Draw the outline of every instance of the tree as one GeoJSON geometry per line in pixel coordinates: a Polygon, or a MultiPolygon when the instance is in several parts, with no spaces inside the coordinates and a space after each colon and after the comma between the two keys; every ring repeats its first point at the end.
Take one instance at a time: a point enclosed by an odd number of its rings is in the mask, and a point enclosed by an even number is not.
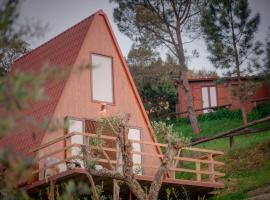
{"type": "Polygon", "coordinates": [[[248,0],[226,0],[222,1],[218,0],[213,0],[207,8],[202,12],[201,19],[201,24],[208,50],[211,54],[209,58],[216,68],[226,69],[226,73],[230,76],[236,76],[238,83],[237,89],[235,93],[239,99],[242,113],[243,125],[247,124],[247,120],[246,111],[244,105],[246,97],[245,96],[245,88],[241,82],[241,77],[251,71],[251,67],[257,64],[251,61],[256,61],[255,57],[261,53],[259,42],[254,42],[254,35],[258,28],[260,17],[258,13],[255,16],[251,17],[251,11],[248,5],[248,0]],[[243,68],[244,65],[248,67],[243,68]]]}
{"type": "Polygon", "coordinates": [[[26,52],[27,48],[27,43],[25,42],[21,39],[22,33],[21,31],[15,30],[15,29],[14,25],[19,15],[18,15],[17,11],[19,4],[19,0],[5,0],[0,3],[0,59],[1,61],[0,66],[2,73],[5,73],[9,71],[9,68],[12,62],[21,55],[26,52]]]}
{"type": "Polygon", "coordinates": [[[183,46],[182,36],[183,30],[190,30],[194,24],[189,22],[200,12],[199,8],[203,5],[203,1],[179,0],[167,0],[169,1],[161,0],[125,0],[127,1],[119,0],[110,0],[117,4],[113,14],[115,22],[116,22],[120,31],[126,34],[129,38],[142,44],[146,43],[152,47],[158,47],[165,46],[176,59],[177,57],[177,64],[180,70],[179,78],[183,86],[185,93],[185,100],[193,132],[198,133],[201,131],[193,108],[193,103],[190,91],[187,73],[188,69],[186,63],[183,46]]]}
{"type": "Polygon", "coordinates": [[[270,84],[270,29],[269,27],[269,32],[266,39],[265,40],[264,54],[263,61],[263,69],[261,73],[260,74],[265,80],[265,81],[269,86],[270,84]]]}
{"type": "Polygon", "coordinates": [[[90,175],[106,177],[122,181],[126,184],[135,196],[140,200],[154,200],[158,199],[158,195],[164,178],[169,171],[169,169],[173,162],[174,157],[179,150],[185,145],[190,142],[185,138],[177,138],[172,126],[166,126],[163,122],[153,124],[154,131],[157,135],[157,137],[163,139],[168,145],[162,161],[160,166],[155,174],[154,179],[150,186],[149,192],[147,193],[136,179],[133,170],[132,147],[131,143],[128,138],[128,127],[129,115],[124,116],[126,117],[112,116],[100,119],[99,123],[99,127],[97,132],[97,136],[90,140],[90,145],[82,147],[82,151],[84,155],[85,160],[85,166],[87,166],[88,171],[90,175]],[[113,166],[109,157],[106,153],[103,148],[104,142],[102,138],[102,134],[104,130],[109,131],[116,137],[116,142],[119,147],[121,153],[119,154],[121,158],[116,159],[122,161],[120,170],[114,167],[113,166]],[[99,169],[94,168],[98,162],[100,155],[105,157],[109,163],[110,169],[105,168],[99,169]],[[99,147],[98,152],[94,151],[95,147],[99,147]]]}
{"type": "Polygon", "coordinates": [[[167,55],[166,62],[162,60],[158,53],[154,52],[153,50],[148,47],[144,46],[137,46],[133,45],[128,55],[128,61],[130,70],[139,92],[143,102],[145,108],[147,113],[151,120],[159,120],[167,114],[174,111],[177,98],[177,90],[175,86],[175,81],[179,73],[179,69],[176,64],[175,60],[169,55],[167,55]]]}
{"type": "Polygon", "coordinates": [[[145,45],[137,45],[134,43],[131,48],[128,54],[127,59],[128,64],[130,68],[135,67],[148,67],[152,65],[158,61],[156,60],[161,60],[160,55],[156,52],[155,52],[149,47],[145,45]]]}
{"type": "Polygon", "coordinates": [[[46,30],[47,26],[43,24],[37,23],[27,24],[29,23],[22,24],[20,25],[17,23],[19,15],[19,11],[18,11],[21,1],[19,0],[4,0],[0,2],[0,75],[5,74],[10,71],[10,67],[15,60],[22,55],[29,51],[28,44],[29,43],[25,42],[26,38],[36,38],[42,36],[46,30]]]}

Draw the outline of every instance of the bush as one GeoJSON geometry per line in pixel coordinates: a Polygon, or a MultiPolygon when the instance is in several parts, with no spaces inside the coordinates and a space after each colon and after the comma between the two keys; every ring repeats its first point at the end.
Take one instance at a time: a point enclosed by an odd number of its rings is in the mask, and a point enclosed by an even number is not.
{"type": "Polygon", "coordinates": [[[248,113],[248,120],[251,121],[266,117],[270,115],[270,101],[266,101],[268,102],[262,103],[253,108],[251,112],[248,113]]]}
{"type": "MultiPolygon", "coordinates": [[[[198,117],[198,121],[201,122],[214,120],[229,119],[227,118],[234,119],[238,119],[242,117],[241,112],[240,110],[235,110],[233,111],[226,108],[220,108],[213,112],[206,113],[199,116],[198,117]]],[[[187,124],[191,123],[190,122],[189,118],[178,118],[171,120],[167,121],[167,123],[187,124]]]]}
{"type": "Polygon", "coordinates": [[[199,121],[218,120],[231,118],[232,119],[239,118],[237,119],[241,118],[241,111],[239,110],[233,110],[233,111],[226,108],[220,108],[213,112],[211,112],[204,114],[200,115],[198,118],[199,121]]]}

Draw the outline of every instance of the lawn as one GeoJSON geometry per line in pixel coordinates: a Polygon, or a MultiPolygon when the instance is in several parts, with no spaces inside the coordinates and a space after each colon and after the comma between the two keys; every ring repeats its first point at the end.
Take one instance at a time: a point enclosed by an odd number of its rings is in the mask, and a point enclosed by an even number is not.
{"type": "MultiPolygon", "coordinates": [[[[234,145],[231,149],[229,146],[229,138],[225,138],[212,141],[197,145],[197,147],[224,151],[225,155],[221,158],[225,163],[225,171],[226,175],[223,180],[226,186],[225,190],[218,191],[219,195],[213,199],[244,199],[247,191],[260,187],[266,184],[270,184],[270,130],[252,135],[246,136],[245,135],[234,137],[234,145]]],[[[242,125],[242,122],[240,118],[236,116],[231,116],[223,118],[216,117],[214,117],[213,113],[211,118],[199,118],[201,130],[201,134],[197,135],[194,135],[190,126],[187,120],[176,120],[171,122],[174,126],[174,130],[178,133],[188,137],[202,137],[214,135],[237,127],[242,125]]]]}

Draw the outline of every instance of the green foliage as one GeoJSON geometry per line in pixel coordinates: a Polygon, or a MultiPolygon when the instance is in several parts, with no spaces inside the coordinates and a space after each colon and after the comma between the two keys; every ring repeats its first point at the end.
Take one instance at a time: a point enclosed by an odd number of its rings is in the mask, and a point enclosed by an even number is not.
{"type": "Polygon", "coordinates": [[[269,116],[270,116],[270,101],[267,102],[259,104],[255,107],[254,107],[250,113],[248,113],[248,117],[250,121],[251,121],[262,118],[269,116]]]}
{"type": "MultiPolygon", "coordinates": [[[[254,43],[254,35],[258,28],[260,17],[258,13],[255,16],[251,17],[251,10],[249,9],[248,0],[223,0],[225,1],[213,0],[210,4],[202,13],[201,20],[202,31],[203,31],[207,45],[207,47],[211,54],[209,58],[216,68],[222,69],[226,69],[226,73],[229,75],[235,75],[239,72],[244,73],[250,73],[252,69],[257,68],[259,65],[257,57],[262,53],[260,46],[262,44],[258,42],[254,43]],[[238,69],[244,62],[247,68],[238,69]]],[[[240,76],[240,74],[236,75],[240,76]]]]}
{"type": "Polygon", "coordinates": [[[2,0],[0,3],[0,75],[5,74],[10,71],[10,67],[15,60],[22,55],[28,51],[28,45],[25,41],[26,38],[30,38],[32,39],[43,35],[47,27],[40,23],[31,24],[25,23],[27,24],[22,24],[16,23],[20,15],[19,11],[20,3],[23,1],[17,0],[2,0]]]}
{"type": "MultiPolygon", "coordinates": [[[[181,195],[181,193],[173,187],[167,187],[165,190],[166,194],[166,198],[167,200],[180,199],[181,195]]],[[[188,200],[188,199],[189,198],[185,199],[188,200]]]]}
{"type": "Polygon", "coordinates": [[[131,48],[128,54],[127,59],[128,65],[131,67],[137,67],[135,66],[142,67],[148,67],[153,65],[158,60],[160,60],[160,55],[148,46],[144,44],[142,45],[137,45],[134,43],[131,47],[131,48]]]}
{"type": "MultiPolygon", "coordinates": [[[[225,138],[204,143],[195,147],[226,151],[224,156],[221,160],[226,162],[225,166],[226,176],[224,179],[227,187],[217,196],[211,199],[225,200],[226,199],[246,199],[246,194],[248,190],[254,189],[270,183],[270,162],[269,158],[270,148],[269,144],[270,138],[269,130],[264,132],[248,136],[240,136],[234,137],[235,143],[233,147],[229,149],[229,139],[225,138]],[[232,179],[236,181],[232,183],[232,179]]],[[[241,126],[241,119],[233,116],[222,119],[213,119],[200,122],[202,133],[197,137],[202,137],[209,136],[241,126]]],[[[175,131],[182,131],[187,136],[191,135],[191,127],[186,123],[180,123],[178,122],[174,124],[175,131]]],[[[178,173],[176,177],[189,179],[194,178],[189,174],[178,173]]],[[[194,166],[190,166],[184,163],[185,167],[194,169],[194,166]]],[[[262,104],[257,107],[264,107],[265,105],[262,104]]]]}
{"type": "MultiPolygon", "coordinates": [[[[107,197],[104,192],[103,185],[103,181],[101,185],[96,185],[97,194],[98,194],[100,200],[111,200],[112,198],[112,196],[109,196],[107,197]]],[[[91,199],[95,199],[92,197],[91,195],[91,199]]]]}
{"type": "Polygon", "coordinates": [[[151,120],[159,120],[165,115],[169,113],[174,111],[177,98],[177,89],[174,82],[179,75],[180,71],[176,64],[176,61],[168,54],[165,62],[161,60],[160,56],[153,56],[157,54],[147,47],[134,47],[130,50],[130,54],[132,53],[132,59],[130,55],[128,59],[129,67],[138,90],[143,101],[144,106],[151,120]],[[141,51],[148,51],[149,53],[143,56],[140,55],[141,51]],[[145,56],[149,58],[146,60],[151,60],[146,63],[141,60],[145,60],[145,56]],[[139,52],[136,55],[135,52],[139,52]]]}
{"type": "Polygon", "coordinates": [[[193,28],[197,27],[196,14],[201,7],[204,1],[192,1],[192,3],[183,0],[179,0],[172,3],[169,1],[161,1],[152,0],[148,1],[144,0],[128,0],[124,1],[120,0],[110,0],[118,5],[114,8],[113,17],[120,31],[127,35],[131,39],[142,44],[148,44],[152,47],[156,47],[165,46],[173,54],[177,56],[177,51],[180,50],[183,54],[182,43],[178,38],[182,31],[188,32],[190,37],[194,35],[193,28]]]}
{"type": "Polygon", "coordinates": [[[75,182],[71,180],[66,183],[62,183],[58,188],[58,194],[57,197],[59,198],[55,200],[79,200],[81,195],[86,194],[90,192],[90,190],[86,183],[81,182],[75,183],[75,182]]]}
{"type": "Polygon", "coordinates": [[[241,111],[239,110],[234,110],[232,111],[226,108],[221,108],[223,109],[217,109],[216,111],[203,114],[198,117],[199,121],[201,122],[211,120],[216,120],[229,119],[240,119],[241,117],[241,111]]]}
{"type": "Polygon", "coordinates": [[[246,199],[247,191],[252,190],[270,183],[270,159],[269,161],[270,147],[269,143],[270,139],[269,132],[270,131],[256,135],[247,138],[244,136],[237,137],[236,145],[232,149],[228,150],[226,154],[224,159],[226,163],[226,182],[227,180],[226,189],[222,190],[220,194],[213,198],[214,199],[222,200],[229,199],[246,199]],[[234,180],[233,182],[230,180],[234,180]],[[253,159],[256,158],[256,160],[253,159]]]}
{"type": "Polygon", "coordinates": [[[25,52],[26,52],[27,48],[27,44],[21,39],[22,33],[14,30],[14,25],[18,17],[18,13],[17,11],[19,4],[19,0],[5,0],[0,3],[0,71],[2,71],[2,73],[6,73],[9,69],[10,66],[13,61],[25,52]]]}
{"type": "Polygon", "coordinates": [[[190,138],[184,136],[180,133],[181,134],[178,134],[175,132],[172,124],[170,125],[168,125],[164,122],[158,122],[154,121],[152,124],[153,129],[155,134],[160,142],[166,140],[166,136],[169,135],[174,137],[175,141],[177,140],[175,139],[180,139],[181,142],[183,146],[186,146],[190,144],[190,138]]]}

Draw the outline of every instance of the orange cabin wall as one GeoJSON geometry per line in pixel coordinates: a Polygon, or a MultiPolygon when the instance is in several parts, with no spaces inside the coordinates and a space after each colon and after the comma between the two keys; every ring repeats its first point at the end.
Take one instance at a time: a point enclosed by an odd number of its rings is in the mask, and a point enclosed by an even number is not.
{"type": "MultiPolygon", "coordinates": [[[[123,116],[127,113],[131,114],[129,125],[132,127],[137,127],[142,129],[142,140],[154,142],[147,123],[143,116],[142,111],[133,91],[126,74],[124,71],[124,67],[120,55],[116,46],[113,42],[112,36],[106,23],[102,15],[97,15],[93,21],[82,46],[70,76],[68,80],[54,114],[53,116],[53,120],[62,120],[67,116],[79,118],[94,119],[100,118],[99,112],[101,106],[101,102],[93,102],[91,99],[91,82],[90,69],[86,68],[80,71],[79,67],[89,65],[91,53],[101,54],[113,57],[114,105],[107,105],[107,109],[108,115],[118,115],[123,116]]],[[[46,133],[43,139],[42,144],[46,143],[65,134],[63,129],[52,133],[46,133]]],[[[64,147],[64,142],[59,142],[53,146],[40,151],[38,157],[64,147]]],[[[142,156],[142,163],[154,166],[161,163],[159,158],[147,156],[147,159],[142,156]]],[[[141,150],[150,153],[157,153],[157,149],[149,145],[143,145],[141,150]]],[[[144,175],[153,175],[153,169],[144,169],[144,175]]],[[[60,159],[64,159],[64,154],[60,153],[56,156],[60,159]]],[[[40,167],[44,166],[44,162],[40,162],[40,167]]]]}
{"type": "MultiPolygon", "coordinates": [[[[204,87],[211,86],[215,85],[217,89],[217,105],[220,106],[228,104],[231,104],[231,110],[240,109],[240,104],[239,99],[233,96],[231,90],[232,92],[232,85],[238,83],[235,81],[231,81],[218,84],[217,84],[212,80],[204,80],[202,81],[198,81],[190,82],[190,90],[192,97],[193,101],[194,109],[202,109],[202,95],[201,88],[204,87]]],[[[254,106],[256,106],[256,102],[261,99],[262,101],[266,99],[270,99],[270,91],[268,87],[263,84],[256,89],[254,93],[248,100],[245,104],[245,107],[247,111],[251,111],[254,106]]],[[[178,99],[177,112],[183,112],[187,111],[186,106],[184,92],[183,88],[179,85],[178,88],[178,99]]],[[[247,81],[243,81],[244,84],[247,84],[247,81]]],[[[202,112],[200,111],[196,114],[201,114],[202,112]]],[[[185,117],[188,115],[182,115],[181,116],[185,117]]]]}

